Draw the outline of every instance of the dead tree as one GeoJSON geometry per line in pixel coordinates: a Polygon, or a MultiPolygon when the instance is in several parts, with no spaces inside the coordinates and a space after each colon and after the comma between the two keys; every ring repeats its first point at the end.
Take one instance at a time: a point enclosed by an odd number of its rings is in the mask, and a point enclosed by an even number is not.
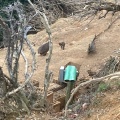
{"type": "Polygon", "coordinates": [[[27,37],[27,35],[28,31],[33,27],[29,26],[29,21],[34,18],[34,16],[39,15],[40,18],[47,32],[49,37],[49,42],[46,44],[48,45],[47,48],[49,48],[49,54],[47,59],[46,60],[45,75],[44,92],[43,97],[44,101],[43,105],[44,104],[46,100],[48,85],[49,87],[50,77],[52,72],[49,71],[49,65],[51,57],[52,51],[52,44],[51,33],[49,25],[46,17],[44,13],[39,11],[31,2],[30,0],[27,0],[34,9],[36,13],[31,17],[30,18],[26,18],[26,17],[24,14],[24,12],[21,3],[17,1],[12,5],[10,5],[2,10],[8,17],[7,22],[5,22],[3,21],[7,21],[1,18],[0,19],[0,23],[4,29],[4,43],[7,43],[8,49],[6,59],[7,57],[7,65],[10,78],[10,82],[13,86],[12,89],[5,94],[4,99],[8,98],[8,96],[12,96],[14,94],[18,94],[18,95],[23,107],[25,108],[28,113],[30,113],[29,110],[29,101],[24,92],[23,91],[25,87],[26,86],[30,86],[30,91],[31,89],[30,95],[34,90],[34,88],[30,81],[35,69],[36,60],[35,59],[35,53],[30,42],[27,37]],[[25,80],[23,84],[21,85],[19,85],[18,75],[19,67],[19,61],[20,55],[22,56],[25,62],[25,80]],[[33,59],[32,58],[31,68],[33,68],[29,70],[28,62],[29,62],[26,56],[22,50],[23,46],[23,42],[27,44],[29,48],[33,59]],[[12,11],[15,11],[17,15],[17,17],[16,19],[13,13],[15,13],[12,11]],[[7,23],[8,21],[9,23],[9,27],[7,23]]]}
{"type": "MultiPolygon", "coordinates": [[[[26,17],[23,10],[22,4],[18,1],[7,7],[6,7],[3,9],[2,10],[6,15],[8,19],[0,18],[0,24],[4,29],[3,33],[4,37],[4,43],[6,43],[8,47],[7,53],[6,57],[8,70],[10,79],[10,83],[12,84],[12,89],[8,90],[8,91],[3,98],[3,100],[5,100],[10,96],[17,95],[19,100],[21,101],[22,107],[29,113],[30,113],[29,109],[31,106],[29,103],[30,100],[28,99],[31,97],[26,97],[32,95],[33,91],[34,93],[34,88],[30,80],[34,72],[35,68],[36,61],[35,57],[35,53],[30,42],[27,37],[27,34],[32,27],[32,26],[29,25],[29,23],[37,14],[40,18],[40,19],[44,26],[49,37],[48,45],[49,51],[48,57],[46,60],[45,72],[44,89],[43,98],[43,102],[42,104],[44,105],[47,95],[47,89],[48,89],[51,76],[52,72],[50,71],[49,70],[49,65],[51,57],[52,51],[52,44],[51,31],[45,14],[44,13],[44,8],[42,13],[34,6],[30,0],[28,0],[28,1],[35,11],[36,12],[35,15],[31,16],[30,18],[26,18],[26,17]],[[19,81],[18,75],[19,71],[19,60],[20,56],[22,56],[25,62],[25,70],[24,74],[25,80],[20,86],[19,81]],[[32,60],[31,67],[29,67],[29,62],[25,54],[22,50],[23,46],[23,43],[26,43],[30,50],[31,56],[32,56],[32,60]],[[26,88],[24,87],[29,86],[31,92],[26,94],[30,94],[26,96],[25,92],[26,88]],[[17,17],[14,16],[13,12],[15,12],[17,17]]],[[[20,102],[18,103],[19,105],[20,103],[20,102]]]]}
{"type": "Polygon", "coordinates": [[[49,54],[46,60],[45,73],[44,86],[43,101],[43,106],[45,104],[47,97],[47,91],[49,86],[50,80],[52,73],[49,69],[49,66],[51,58],[52,52],[52,47],[53,49],[52,43],[51,30],[46,16],[44,12],[44,8],[42,8],[43,10],[43,12],[40,12],[38,8],[35,7],[37,6],[34,6],[32,2],[29,0],[28,1],[35,11],[37,15],[38,14],[41,20],[41,21],[43,24],[45,28],[47,33],[48,33],[49,41],[49,54]]]}
{"type": "Polygon", "coordinates": [[[7,92],[7,84],[6,86],[7,83],[4,77],[4,76],[1,66],[0,68],[0,98],[4,97],[7,92]]]}
{"type": "Polygon", "coordinates": [[[27,85],[29,85],[31,89],[31,93],[33,89],[33,85],[30,82],[30,80],[34,72],[35,68],[35,53],[32,47],[30,42],[27,38],[27,32],[32,28],[28,24],[30,20],[31,19],[27,20],[24,13],[22,4],[18,1],[16,2],[15,2],[11,5],[9,5],[1,10],[7,16],[7,20],[4,18],[0,18],[0,23],[1,25],[4,29],[3,33],[4,43],[8,46],[6,58],[7,62],[7,66],[9,74],[10,80],[11,85],[12,83],[12,87],[11,91],[8,91],[4,97],[4,99],[8,98],[8,96],[9,96],[16,93],[18,95],[23,107],[27,110],[28,113],[30,113],[29,110],[29,101],[24,92],[23,93],[23,88],[27,85]],[[21,53],[26,64],[25,67],[25,82],[21,85],[19,85],[18,73],[19,69],[19,60],[21,53]],[[21,52],[23,47],[23,43],[25,43],[26,41],[26,43],[30,49],[31,54],[33,59],[31,66],[31,72],[32,73],[28,72],[28,62],[26,56],[21,52]]]}

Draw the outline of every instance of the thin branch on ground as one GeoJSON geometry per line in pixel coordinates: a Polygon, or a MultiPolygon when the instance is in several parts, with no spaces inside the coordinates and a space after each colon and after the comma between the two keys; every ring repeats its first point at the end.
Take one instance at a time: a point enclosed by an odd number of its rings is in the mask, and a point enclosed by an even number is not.
{"type": "Polygon", "coordinates": [[[116,73],[111,74],[103,77],[90,80],[82,83],[77,86],[73,91],[69,99],[66,104],[65,109],[65,117],[67,117],[67,110],[70,103],[73,98],[73,97],[77,91],[81,88],[86,87],[84,86],[89,86],[91,84],[98,82],[98,83],[104,80],[105,82],[105,79],[108,79],[112,77],[116,76],[120,77],[120,72],[116,72],[116,73]]]}

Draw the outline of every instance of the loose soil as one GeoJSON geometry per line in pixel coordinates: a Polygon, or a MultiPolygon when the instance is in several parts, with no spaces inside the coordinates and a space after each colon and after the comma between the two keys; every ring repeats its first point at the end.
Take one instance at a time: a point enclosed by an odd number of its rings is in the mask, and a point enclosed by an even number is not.
{"type": "MultiPolygon", "coordinates": [[[[114,19],[120,14],[118,11],[113,17],[110,11],[106,17],[107,18],[98,19],[98,17],[100,13],[92,20],[90,24],[88,24],[89,22],[92,18],[90,18],[86,20],[85,19],[80,21],[79,17],[75,16],[67,18],[62,18],[58,20],[55,24],[51,25],[53,48],[52,58],[50,64],[50,69],[53,73],[53,79],[58,80],[58,78],[60,66],[62,66],[69,62],[79,63],[77,64],[81,65],[79,78],[85,77],[89,77],[87,71],[87,70],[91,69],[94,71],[98,71],[101,66],[109,56],[113,55],[117,55],[113,52],[119,49],[120,47],[120,39],[119,41],[120,35],[119,36],[120,30],[120,19],[119,19],[111,26],[112,27],[105,32],[104,33],[103,31],[108,27],[109,23],[114,19]],[[102,32],[102,34],[96,41],[96,53],[92,55],[88,55],[87,52],[88,46],[94,37],[95,33],[96,35],[100,33],[102,32]],[[61,49],[58,43],[60,42],[63,41],[66,43],[65,50],[61,50],[61,49]]],[[[36,53],[36,66],[37,66],[34,74],[31,80],[34,81],[34,80],[39,82],[40,89],[41,88],[43,88],[44,84],[44,77],[45,65],[47,56],[40,56],[37,52],[38,47],[42,44],[48,40],[48,37],[45,30],[39,32],[35,35],[29,35],[28,37],[32,43],[34,43],[33,47],[36,53]]],[[[105,98],[102,99],[103,103],[99,106],[104,107],[109,103],[110,107],[110,111],[105,114],[100,113],[100,117],[96,118],[98,114],[92,115],[90,120],[118,120],[113,118],[117,117],[115,116],[120,116],[120,111],[119,107],[120,103],[114,99],[120,97],[116,91],[115,94],[108,93],[105,98]]],[[[3,68],[4,73],[8,74],[5,64],[5,62],[6,48],[1,50],[0,51],[0,64],[3,68]]],[[[25,65],[24,61],[21,56],[19,66],[19,80],[23,82],[24,80],[24,73],[25,65]]],[[[29,64],[31,64],[32,58],[30,54],[29,48],[25,45],[24,47],[24,51],[29,60],[29,64]]]]}

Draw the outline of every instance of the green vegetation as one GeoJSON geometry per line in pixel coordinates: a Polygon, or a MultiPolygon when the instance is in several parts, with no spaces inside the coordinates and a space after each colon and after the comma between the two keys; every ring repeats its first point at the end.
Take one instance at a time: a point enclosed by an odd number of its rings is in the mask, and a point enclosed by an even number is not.
{"type": "Polygon", "coordinates": [[[97,90],[99,92],[104,92],[108,90],[109,88],[110,90],[110,88],[109,84],[105,83],[100,83],[97,90]]]}
{"type": "Polygon", "coordinates": [[[120,81],[117,81],[116,84],[118,88],[119,90],[120,88],[120,81]]]}

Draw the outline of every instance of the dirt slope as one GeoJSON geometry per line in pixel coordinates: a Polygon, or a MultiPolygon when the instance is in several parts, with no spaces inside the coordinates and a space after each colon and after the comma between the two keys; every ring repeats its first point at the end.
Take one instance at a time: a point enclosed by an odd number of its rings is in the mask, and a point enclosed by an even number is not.
{"type": "MultiPolygon", "coordinates": [[[[120,45],[119,34],[120,30],[119,25],[120,27],[120,20],[118,20],[112,25],[110,29],[101,35],[96,41],[96,43],[97,53],[93,55],[87,55],[87,51],[89,43],[93,39],[94,35],[104,31],[110,23],[111,19],[115,19],[119,13],[117,13],[112,17],[111,13],[109,13],[106,18],[98,19],[98,16],[94,18],[90,24],[88,24],[91,18],[84,20],[80,21],[79,18],[75,17],[71,18],[63,18],[59,19],[56,23],[51,26],[53,41],[53,52],[51,61],[50,66],[50,70],[53,71],[53,75],[54,74],[53,78],[57,80],[60,66],[64,65],[69,62],[75,62],[81,65],[80,72],[80,77],[87,76],[87,70],[90,69],[94,70],[98,70],[101,65],[105,60],[107,58],[111,55],[114,55],[114,50],[115,50],[119,49],[120,45]],[[61,41],[64,41],[66,44],[65,50],[61,50],[60,46],[57,44],[61,41]]],[[[41,87],[42,85],[43,87],[44,75],[46,57],[48,56],[40,56],[37,52],[38,47],[43,43],[48,40],[48,37],[45,30],[44,30],[34,35],[29,35],[28,38],[36,45],[32,47],[35,49],[36,55],[37,66],[36,70],[32,79],[35,80],[39,81],[41,87]]],[[[4,60],[6,52],[6,49],[0,51],[0,65],[3,66],[4,71],[7,73],[4,60]]],[[[19,67],[20,69],[19,74],[20,80],[23,80],[24,71],[24,62],[22,58],[21,57],[19,67]]],[[[28,47],[24,46],[24,51],[30,62],[31,62],[32,57],[31,59],[30,53],[28,47]]]]}
{"type": "Polygon", "coordinates": [[[78,117],[74,120],[120,120],[120,99],[119,101],[120,94],[119,96],[120,92],[119,90],[115,91],[113,90],[111,91],[110,89],[110,91],[102,93],[96,100],[96,103],[92,105],[94,106],[90,106],[90,109],[86,112],[84,113],[83,117],[78,117]]]}
{"type": "MultiPolygon", "coordinates": [[[[86,27],[86,25],[92,18],[88,20],[84,21],[79,21],[79,19],[73,18],[63,18],[59,19],[56,23],[51,26],[52,33],[53,39],[53,52],[51,61],[50,66],[50,70],[52,70],[54,75],[54,78],[57,79],[59,71],[60,66],[65,65],[67,62],[72,61],[70,62],[75,62],[81,65],[80,73],[80,77],[88,75],[87,74],[86,70],[87,72],[88,69],[97,70],[100,66],[105,60],[105,59],[114,54],[114,50],[119,49],[120,45],[119,34],[120,28],[119,30],[120,20],[118,20],[113,24],[109,30],[104,33],[97,39],[96,43],[97,53],[91,56],[87,55],[87,53],[88,45],[93,38],[95,34],[98,34],[106,29],[112,19],[113,19],[120,13],[116,13],[114,17],[110,18],[112,17],[111,13],[109,13],[106,18],[100,19],[97,18],[99,17],[95,17],[93,21],[88,25],[86,27]],[[66,44],[65,50],[61,50],[59,45],[57,44],[61,41],[64,41],[66,44]]],[[[40,80],[38,81],[42,84],[39,85],[43,85],[45,62],[46,56],[41,56],[37,54],[36,53],[37,61],[37,69],[35,72],[33,79],[40,80]]],[[[27,37],[35,44],[35,51],[37,52],[38,47],[44,42],[48,39],[47,35],[44,30],[35,35],[31,35],[27,37]]]]}
{"type": "MultiPolygon", "coordinates": [[[[87,71],[89,69],[95,70],[95,71],[99,69],[99,68],[110,55],[115,55],[114,50],[116,50],[120,48],[120,20],[118,19],[111,27],[111,28],[104,33],[103,31],[105,30],[111,21],[112,20],[116,18],[119,13],[114,13],[116,14],[112,17],[112,13],[107,13],[109,14],[105,17],[107,18],[98,19],[98,16],[95,17],[90,24],[88,24],[89,22],[92,18],[85,20],[80,21],[79,19],[80,18],[75,16],[70,18],[62,18],[58,20],[55,24],[51,25],[53,44],[53,52],[51,61],[50,66],[50,70],[53,71],[53,75],[54,74],[53,78],[57,80],[60,66],[64,65],[69,62],[73,62],[77,63],[81,65],[80,72],[80,76],[78,77],[88,76],[87,71]],[[103,32],[103,34],[97,39],[96,44],[97,51],[96,54],[92,55],[88,55],[87,53],[88,45],[93,38],[95,34],[100,34],[98,33],[103,32]],[[57,44],[61,41],[64,41],[66,44],[65,50],[61,50],[59,45],[57,44]]],[[[36,56],[37,66],[36,70],[32,78],[32,80],[36,80],[40,82],[40,87],[42,87],[44,82],[44,75],[46,56],[40,56],[37,52],[38,47],[44,42],[48,40],[48,37],[45,31],[46,30],[44,30],[34,35],[29,35],[28,37],[30,40],[32,42],[36,45],[32,47],[34,48],[36,52],[36,56]]],[[[114,120],[114,115],[119,115],[119,103],[115,101],[110,100],[111,108],[113,108],[109,111],[108,115],[107,113],[99,118],[101,120],[114,120]],[[115,114],[114,110],[118,110],[115,114]]],[[[2,49],[4,50],[0,50],[0,66],[2,66],[5,73],[8,74],[6,69],[4,60],[6,52],[6,49],[2,49]]],[[[20,58],[20,63],[19,67],[20,69],[19,74],[20,72],[19,77],[20,81],[24,81],[24,62],[22,58],[20,58]]],[[[25,46],[24,49],[25,54],[27,55],[30,61],[31,61],[31,59],[28,47],[25,46]]],[[[117,96],[112,95],[112,97],[108,94],[108,96],[104,100],[103,104],[107,104],[105,102],[106,99],[113,98],[117,96]]],[[[96,115],[91,119],[92,120],[97,120],[96,115]]]]}

